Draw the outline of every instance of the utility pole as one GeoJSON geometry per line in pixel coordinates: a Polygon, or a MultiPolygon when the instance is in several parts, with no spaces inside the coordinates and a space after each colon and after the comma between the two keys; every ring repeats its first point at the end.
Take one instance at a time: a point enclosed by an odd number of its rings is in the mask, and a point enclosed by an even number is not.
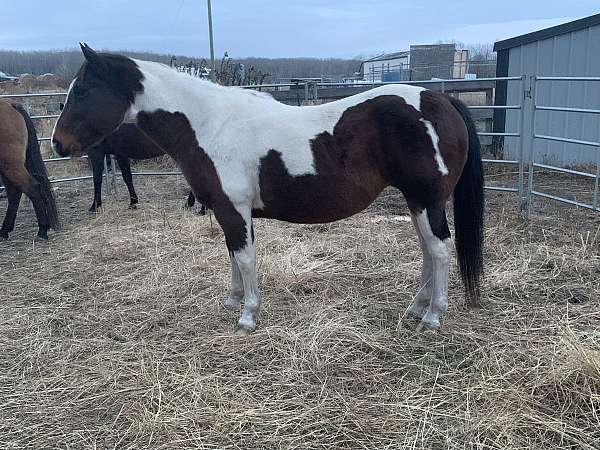
{"type": "Polygon", "coordinates": [[[215,64],[214,51],[213,38],[212,19],[212,15],[211,0],[207,0],[208,15],[209,37],[210,54],[211,62],[211,71],[210,76],[211,80],[215,81],[215,64]]]}

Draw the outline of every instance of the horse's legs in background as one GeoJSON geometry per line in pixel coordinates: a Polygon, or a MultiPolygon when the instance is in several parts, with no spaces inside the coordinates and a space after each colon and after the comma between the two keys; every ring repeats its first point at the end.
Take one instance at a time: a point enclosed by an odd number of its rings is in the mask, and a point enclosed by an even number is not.
{"type": "Polygon", "coordinates": [[[230,292],[227,299],[224,304],[226,308],[238,310],[241,305],[241,302],[244,296],[244,287],[243,282],[242,275],[237,262],[233,253],[234,252],[230,252],[231,270],[231,285],[230,292]]]}
{"type": "Polygon", "coordinates": [[[440,326],[440,320],[448,306],[448,289],[449,267],[452,251],[452,241],[446,218],[445,207],[434,206],[420,211],[414,211],[415,221],[420,232],[425,247],[431,258],[432,265],[431,278],[431,299],[428,306],[425,310],[418,328],[420,331],[437,330],[440,326]]]}
{"type": "Polygon", "coordinates": [[[5,217],[1,228],[0,229],[0,239],[8,239],[9,233],[13,231],[18,208],[22,196],[22,192],[16,188],[13,184],[5,179],[2,180],[7,193],[8,205],[5,217]]]}
{"type": "MultiPolygon", "coordinates": [[[[196,199],[192,191],[190,190],[188,197],[185,204],[184,208],[188,209],[192,208],[195,204],[196,203],[196,199]]],[[[205,215],[207,211],[205,204],[201,204],[201,208],[198,212],[199,215],[205,215]]]]}
{"type": "Polygon", "coordinates": [[[115,157],[120,168],[121,169],[122,177],[128,189],[130,200],[129,209],[137,209],[138,198],[134,188],[131,169],[129,159],[125,157],[119,156],[115,156],[115,157]]]}
{"type": "Polygon", "coordinates": [[[432,258],[419,227],[417,220],[417,214],[411,211],[411,216],[412,222],[418,237],[423,256],[423,261],[421,271],[421,283],[420,288],[412,303],[407,309],[406,314],[409,318],[421,320],[424,314],[426,309],[429,305],[431,298],[431,291],[433,267],[432,258]]]}
{"type": "Polygon", "coordinates": [[[101,193],[104,161],[105,154],[100,145],[91,149],[88,153],[88,159],[91,165],[93,174],[94,196],[93,202],[89,210],[90,212],[94,212],[101,207],[102,203],[101,193]]]}
{"type": "Polygon", "coordinates": [[[185,208],[192,208],[195,204],[196,200],[194,195],[192,191],[190,190],[188,197],[186,201],[185,208]]]}

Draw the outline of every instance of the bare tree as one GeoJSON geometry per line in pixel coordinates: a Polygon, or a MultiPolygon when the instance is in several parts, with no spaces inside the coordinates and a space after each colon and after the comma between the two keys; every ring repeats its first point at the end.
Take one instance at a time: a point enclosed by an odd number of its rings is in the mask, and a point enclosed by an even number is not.
{"type": "MultiPolygon", "coordinates": [[[[235,65],[231,60],[222,61],[223,67],[217,70],[223,72],[226,68],[229,77],[236,76],[236,83],[251,84],[257,80],[277,82],[282,78],[301,77],[338,77],[351,75],[359,69],[361,60],[357,59],[321,58],[262,58],[252,57],[236,59],[235,65]],[[242,72],[245,79],[240,80],[242,72]]],[[[67,79],[72,78],[83,60],[80,50],[23,52],[4,50],[0,50],[0,70],[13,75],[28,73],[38,75],[46,73],[54,73],[67,79]]],[[[136,58],[160,62],[173,65],[174,59],[177,66],[191,65],[199,68],[203,65],[207,67],[205,58],[194,58],[181,55],[171,55],[141,52],[117,51],[121,53],[136,58]]]]}

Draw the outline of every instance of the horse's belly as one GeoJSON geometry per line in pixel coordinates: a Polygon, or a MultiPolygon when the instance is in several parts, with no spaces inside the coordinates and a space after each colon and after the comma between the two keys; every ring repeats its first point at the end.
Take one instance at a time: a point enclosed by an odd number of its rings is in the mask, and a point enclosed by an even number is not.
{"type": "Polygon", "coordinates": [[[273,180],[261,183],[261,198],[264,205],[262,209],[253,211],[254,217],[264,217],[298,223],[322,223],[334,221],[349,217],[361,211],[370,205],[383,189],[385,185],[381,179],[377,178],[350,176],[327,177],[318,175],[302,175],[278,184],[281,180],[273,180]]]}

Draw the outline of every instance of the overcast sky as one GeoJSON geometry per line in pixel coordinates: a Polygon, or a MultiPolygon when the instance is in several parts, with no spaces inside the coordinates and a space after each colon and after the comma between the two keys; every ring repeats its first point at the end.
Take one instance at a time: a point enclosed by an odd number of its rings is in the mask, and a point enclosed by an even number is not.
{"type": "MultiPolygon", "coordinates": [[[[233,57],[256,56],[276,57],[289,56],[348,57],[404,50],[411,44],[434,43],[440,40],[456,40],[467,44],[492,42],[600,12],[599,0],[361,0],[212,0],[216,57],[221,56],[225,50],[233,57]]],[[[22,50],[75,48],[78,41],[85,41],[95,48],[141,50],[197,56],[208,56],[208,41],[206,0],[1,0],[0,48],[22,50]]]]}

